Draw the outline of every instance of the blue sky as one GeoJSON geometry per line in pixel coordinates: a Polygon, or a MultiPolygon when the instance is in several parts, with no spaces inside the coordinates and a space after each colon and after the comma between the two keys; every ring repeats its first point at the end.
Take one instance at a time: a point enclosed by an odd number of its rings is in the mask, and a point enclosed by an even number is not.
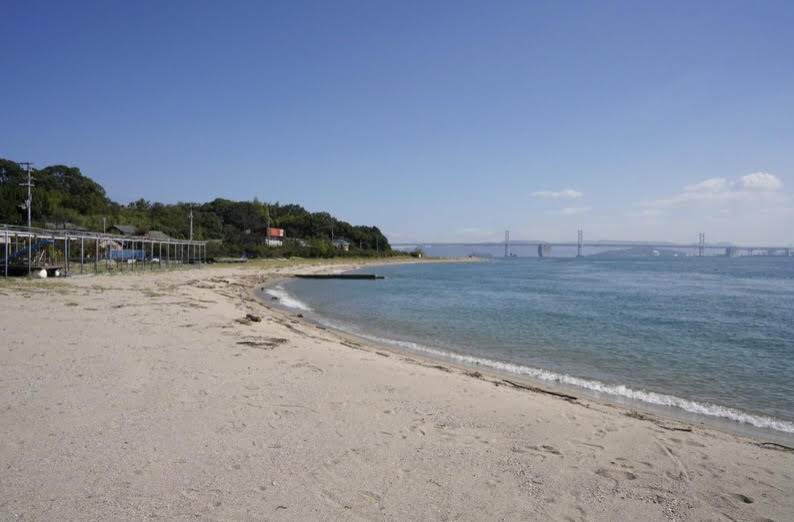
{"type": "Polygon", "coordinates": [[[700,230],[711,240],[794,244],[794,2],[341,2],[49,2],[8,0],[0,8],[5,28],[0,34],[0,110],[0,157],[42,165],[71,164],[104,185],[115,200],[204,201],[217,197],[300,203],[310,210],[326,210],[355,224],[377,224],[393,242],[420,240],[499,240],[507,227],[515,239],[574,240],[580,226],[588,239],[656,239],[695,241],[700,230]]]}

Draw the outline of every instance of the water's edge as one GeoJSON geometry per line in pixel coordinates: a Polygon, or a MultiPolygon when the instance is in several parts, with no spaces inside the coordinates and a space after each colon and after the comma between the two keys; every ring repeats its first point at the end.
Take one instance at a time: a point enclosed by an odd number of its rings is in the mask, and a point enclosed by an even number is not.
{"type": "Polygon", "coordinates": [[[407,341],[378,337],[354,325],[338,324],[319,314],[286,290],[282,284],[287,280],[278,280],[261,289],[257,288],[254,293],[265,305],[291,314],[300,313],[304,320],[333,332],[343,339],[351,338],[373,348],[387,350],[396,354],[411,356],[430,363],[441,363],[466,371],[475,370],[498,380],[507,378],[551,391],[577,394],[608,405],[638,410],[693,425],[704,425],[731,433],[789,445],[794,444],[794,424],[767,416],[750,414],[727,406],[707,404],[662,393],[631,389],[623,385],[608,384],[593,380],[507,362],[479,357],[407,341]]]}

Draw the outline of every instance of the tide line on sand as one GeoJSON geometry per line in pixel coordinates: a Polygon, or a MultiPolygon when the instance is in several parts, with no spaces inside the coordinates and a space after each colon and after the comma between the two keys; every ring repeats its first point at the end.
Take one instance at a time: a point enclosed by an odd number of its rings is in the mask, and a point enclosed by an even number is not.
{"type": "MultiPolygon", "coordinates": [[[[553,371],[446,350],[418,343],[376,336],[349,325],[340,324],[318,315],[315,319],[329,327],[364,338],[377,343],[429,356],[438,360],[445,360],[471,367],[488,368],[499,372],[528,377],[535,380],[553,383],[581,389],[599,394],[677,410],[707,417],[722,419],[763,429],[769,429],[788,434],[794,434],[794,423],[767,416],[748,413],[728,406],[701,402],[668,394],[651,391],[634,389],[622,384],[611,384],[592,379],[587,379],[553,371]]],[[[278,298],[282,306],[303,311],[313,311],[309,306],[279,285],[266,291],[267,294],[278,298]]]]}

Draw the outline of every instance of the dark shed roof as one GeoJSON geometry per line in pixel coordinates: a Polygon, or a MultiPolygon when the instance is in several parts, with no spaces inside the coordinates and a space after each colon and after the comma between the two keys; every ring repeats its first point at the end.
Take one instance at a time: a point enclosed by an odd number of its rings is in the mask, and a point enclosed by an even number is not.
{"type": "Polygon", "coordinates": [[[146,237],[151,239],[160,240],[168,240],[172,239],[172,238],[163,232],[158,230],[151,230],[145,234],[146,237]]]}
{"type": "Polygon", "coordinates": [[[136,226],[130,225],[114,225],[109,227],[109,231],[114,232],[112,231],[117,230],[120,234],[125,235],[136,235],[137,230],[138,230],[136,226]]]}

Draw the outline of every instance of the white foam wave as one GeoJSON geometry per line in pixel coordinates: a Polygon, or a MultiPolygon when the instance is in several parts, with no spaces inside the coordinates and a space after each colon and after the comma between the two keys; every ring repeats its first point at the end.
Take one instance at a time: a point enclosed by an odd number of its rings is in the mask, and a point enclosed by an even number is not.
{"type": "Polygon", "coordinates": [[[276,287],[268,289],[264,292],[267,294],[278,299],[281,305],[290,308],[309,312],[313,310],[308,305],[290,295],[282,286],[276,286],[276,287]]]}
{"type": "Polygon", "coordinates": [[[794,423],[765,416],[751,414],[732,408],[713,404],[701,403],[671,395],[642,390],[635,390],[623,385],[614,385],[531,367],[446,351],[411,342],[391,340],[358,333],[358,335],[380,343],[387,344],[472,366],[487,367],[498,371],[527,376],[534,379],[577,387],[600,393],[621,397],[654,405],[675,408],[691,413],[730,420],[751,425],[758,428],[771,429],[787,433],[794,433],[794,423]]]}

